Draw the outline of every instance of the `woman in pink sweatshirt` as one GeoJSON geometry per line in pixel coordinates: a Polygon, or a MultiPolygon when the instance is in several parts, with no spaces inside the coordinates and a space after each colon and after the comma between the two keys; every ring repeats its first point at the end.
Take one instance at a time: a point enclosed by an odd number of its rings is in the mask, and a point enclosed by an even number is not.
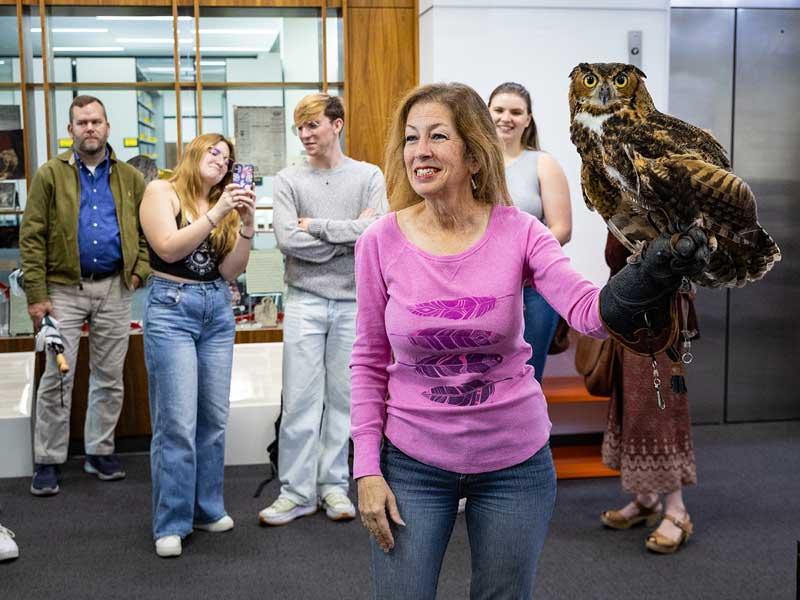
{"type": "MultiPolygon", "coordinates": [[[[511,205],[505,181],[503,157],[487,107],[475,90],[460,84],[423,86],[408,94],[395,117],[386,156],[388,191],[393,211],[369,227],[356,244],[357,325],[352,357],[352,436],[355,448],[354,469],[362,520],[372,535],[374,598],[434,599],[441,563],[453,528],[459,497],[467,497],[466,517],[472,556],[471,598],[531,598],[537,561],[555,502],[556,480],[548,440],[551,427],[542,390],[527,364],[532,349],[523,340],[522,286],[527,280],[577,331],[599,337],[606,336],[599,309],[601,290],[577,273],[546,226],[511,205]]],[[[625,303],[613,294],[611,305],[625,313],[625,303]]]]}

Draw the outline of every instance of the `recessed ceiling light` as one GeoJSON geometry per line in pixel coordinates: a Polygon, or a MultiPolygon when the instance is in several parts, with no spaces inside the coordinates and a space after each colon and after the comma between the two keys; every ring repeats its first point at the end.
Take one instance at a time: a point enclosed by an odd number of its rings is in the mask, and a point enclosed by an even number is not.
{"type": "Polygon", "coordinates": [[[59,47],[53,47],[53,52],[121,52],[125,51],[125,48],[120,46],[93,46],[89,47],[71,46],[63,46],[59,47]]]}
{"type": "MultiPolygon", "coordinates": [[[[174,44],[174,38],[116,38],[114,42],[128,44],[147,44],[162,45],[166,44],[170,45],[174,44]]],[[[188,38],[180,39],[179,37],[178,44],[189,44],[193,42],[193,40],[188,38]]]]}
{"type": "MultiPolygon", "coordinates": [[[[97,16],[97,20],[119,21],[142,20],[173,21],[173,16],[163,16],[97,16]]],[[[189,21],[194,19],[190,16],[178,16],[178,21],[189,21]]]]}
{"type": "MultiPolygon", "coordinates": [[[[108,33],[109,30],[106,28],[90,28],[74,27],[76,28],[67,27],[59,28],[61,27],[56,27],[49,30],[53,33],[108,33]]],[[[30,29],[30,33],[41,33],[43,29],[36,27],[30,29]]]]}
{"type": "MultiPolygon", "coordinates": [[[[265,47],[249,47],[227,46],[204,46],[200,48],[200,52],[267,52],[270,50],[265,47]]],[[[198,50],[195,46],[194,51],[198,50]]]]}
{"type": "Polygon", "coordinates": [[[279,31],[272,29],[243,29],[232,28],[206,29],[200,28],[199,33],[208,35],[215,34],[242,35],[277,35],[279,31]]]}

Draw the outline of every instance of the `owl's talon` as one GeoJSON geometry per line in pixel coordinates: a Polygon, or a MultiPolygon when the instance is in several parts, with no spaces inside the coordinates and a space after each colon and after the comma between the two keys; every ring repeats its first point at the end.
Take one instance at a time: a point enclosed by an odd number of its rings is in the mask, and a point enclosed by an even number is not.
{"type": "Polygon", "coordinates": [[[681,236],[674,245],[675,251],[679,255],[683,258],[687,258],[691,257],[694,253],[696,246],[694,241],[687,236],[681,236]]]}
{"type": "Polygon", "coordinates": [[[710,254],[708,238],[705,232],[698,226],[692,225],[682,233],[673,234],[669,240],[674,258],[672,262],[673,269],[677,272],[681,272],[687,275],[693,275],[704,271],[709,262],[710,254]]]}
{"type": "Polygon", "coordinates": [[[644,252],[647,246],[647,242],[642,240],[634,242],[634,250],[631,254],[627,259],[627,264],[635,264],[641,262],[644,252]]]}

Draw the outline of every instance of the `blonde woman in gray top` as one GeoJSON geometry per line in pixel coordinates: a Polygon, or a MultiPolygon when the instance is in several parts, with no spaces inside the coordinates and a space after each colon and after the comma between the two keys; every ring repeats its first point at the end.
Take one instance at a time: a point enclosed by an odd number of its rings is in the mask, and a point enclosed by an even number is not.
{"type": "MultiPolygon", "coordinates": [[[[530,213],[547,225],[556,239],[563,245],[570,240],[572,226],[570,196],[566,176],[557,161],[539,148],[537,127],[532,114],[532,102],[528,90],[519,83],[508,82],[500,85],[490,94],[489,107],[504,154],[507,181],[510,194],[516,206],[522,210],[530,213]]],[[[533,356],[528,362],[534,369],[534,376],[541,383],[548,349],[552,341],[558,321],[558,315],[537,292],[528,286],[524,288],[524,340],[533,347],[533,356]]]]}

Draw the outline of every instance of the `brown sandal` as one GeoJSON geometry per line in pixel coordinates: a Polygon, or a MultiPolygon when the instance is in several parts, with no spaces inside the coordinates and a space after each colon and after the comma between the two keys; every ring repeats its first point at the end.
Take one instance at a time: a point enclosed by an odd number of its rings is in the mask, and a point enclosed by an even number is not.
{"type": "Polygon", "coordinates": [[[629,518],[624,517],[620,511],[616,510],[609,510],[602,513],[601,518],[602,523],[607,527],[620,530],[628,529],[639,524],[644,523],[649,527],[653,527],[660,520],[663,508],[661,502],[657,501],[655,505],[648,507],[642,504],[637,500],[633,500],[639,513],[629,518]]]}
{"type": "Polygon", "coordinates": [[[681,530],[681,534],[677,541],[666,537],[654,531],[646,540],[646,548],[654,552],[664,554],[670,554],[675,552],[683,543],[687,542],[693,533],[693,525],[687,512],[683,521],[669,514],[665,513],[663,518],[671,522],[681,530]]]}

